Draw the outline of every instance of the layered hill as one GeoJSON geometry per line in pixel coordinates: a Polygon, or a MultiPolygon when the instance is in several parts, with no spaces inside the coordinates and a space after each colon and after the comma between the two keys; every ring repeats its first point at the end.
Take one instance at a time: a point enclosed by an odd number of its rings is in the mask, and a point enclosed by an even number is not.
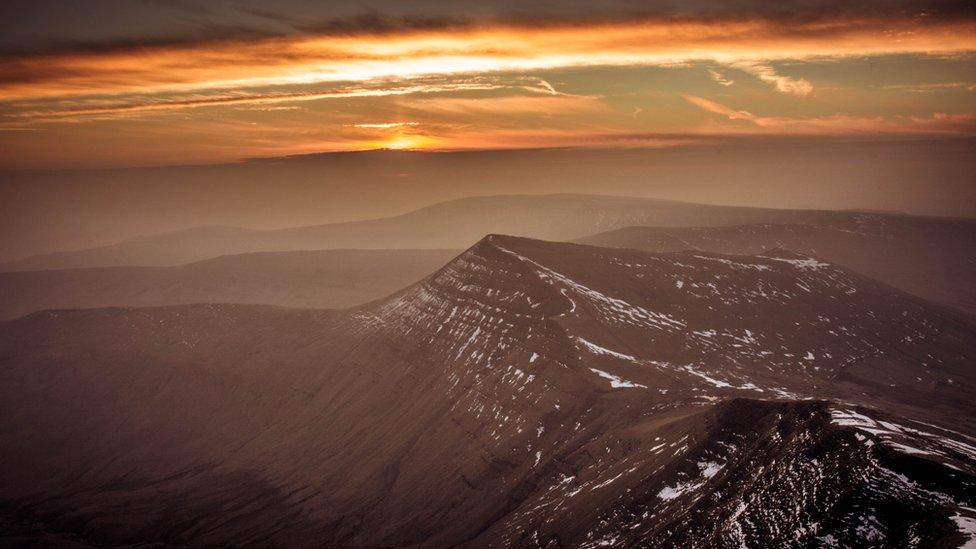
{"type": "Polygon", "coordinates": [[[199,303],[267,304],[300,308],[347,308],[389,295],[431,274],[460,252],[451,250],[322,250],[324,251],[255,253],[221,257],[185,265],[169,267],[116,267],[0,273],[0,319],[9,319],[40,310],[106,307],[113,306],[154,306],[199,303]]]}
{"type": "Polygon", "coordinates": [[[684,546],[908,544],[960,545],[976,521],[976,424],[975,321],[825,262],[786,252],[749,257],[700,253],[649,253],[490,236],[415,286],[360,308],[339,312],[236,305],[209,305],[43,312],[0,324],[0,484],[6,529],[21,539],[53,539],[94,544],[345,546],[684,546]]]}
{"type": "Polygon", "coordinates": [[[655,252],[691,250],[733,254],[760,254],[777,249],[788,249],[839,264],[924,298],[971,312],[976,312],[976,258],[976,225],[973,221],[871,214],[860,214],[849,218],[814,224],[758,224],[722,227],[628,227],[582,238],[578,242],[593,245],[636,249],[655,252]]]}
{"type": "Polygon", "coordinates": [[[549,240],[570,240],[609,230],[631,226],[721,226],[760,223],[823,223],[854,218],[856,213],[812,210],[784,210],[705,205],[641,198],[582,195],[508,195],[466,198],[437,204],[398,216],[371,220],[272,230],[254,230],[226,227],[203,227],[130,240],[97,248],[35,256],[0,267],[4,271],[120,266],[163,266],[183,264],[219,256],[255,252],[336,249],[466,249],[487,234],[499,232],[549,240]]]}

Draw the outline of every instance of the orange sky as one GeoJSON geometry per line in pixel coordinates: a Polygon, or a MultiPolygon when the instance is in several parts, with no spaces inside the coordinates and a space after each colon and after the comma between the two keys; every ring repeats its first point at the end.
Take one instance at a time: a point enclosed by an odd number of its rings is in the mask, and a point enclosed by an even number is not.
{"type": "Polygon", "coordinates": [[[676,146],[702,136],[754,134],[839,136],[972,135],[976,119],[975,22],[968,18],[928,17],[924,12],[892,15],[873,13],[789,20],[766,17],[640,17],[532,24],[488,21],[398,32],[305,33],[282,36],[186,41],[142,46],[10,53],[0,57],[0,165],[7,167],[56,167],[204,162],[332,150],[513,148],[563,146],[676,146]]]}

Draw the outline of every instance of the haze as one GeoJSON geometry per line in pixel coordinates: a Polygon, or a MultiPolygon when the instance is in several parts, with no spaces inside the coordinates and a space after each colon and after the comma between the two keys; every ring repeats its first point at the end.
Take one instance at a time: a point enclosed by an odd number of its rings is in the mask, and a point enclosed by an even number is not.
{"type": "Polygon", "coordinates": [[[976,190],[970,175],[976,171],[976,142],[970,139],[839,143],[801,140],[745,140],[732,143],[660,149],[571,149],[437,153],[409,151],[381,151],[350,154],[331,154],[205,166],[89,171],[34,171],[6,172],[0,185],[0,260],[9,261],[33,254],[103,245],[138,236],[209,225],[261,228],[287,227],[380,217],[406,212],[438,202],[469,196],[504,194],[582,193],[659,198],[703,203],[788,208],[885,210],[943,216],[976,217],[976,190]]]}

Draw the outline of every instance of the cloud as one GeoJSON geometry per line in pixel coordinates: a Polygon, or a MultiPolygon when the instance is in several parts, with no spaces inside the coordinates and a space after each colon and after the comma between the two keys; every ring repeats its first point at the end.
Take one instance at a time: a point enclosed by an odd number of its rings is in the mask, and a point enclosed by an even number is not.
{"type": "Polygon", "coordinates": [[[736,110],[716,102],[697,96],[685,94],[681,96],[690,103],[706,111],[724,116],[731,120],[746,120],[755,121],[757,117],[746,111],[736,110]]]}
{"type": "Polygon", "coordinates": [[[202,1],[198,0],[135,0],[127,2],[124,10],[117,9],[119,2],[87,2],[85,13],[95,24],[74,21],[75,11],[51,9],[51,2],[0,2],[0,32],[7,30],[18,39],[2,41],[7,48],[19,42],[21,53],[53,52],[72,53],[96,47],[101,50],[153,47],[163,41],[170,43],[212,42],[216,38],[252,38],[262,36],[399,34],[415,31],[462,31],[487,27],[514,26],[531,31],[548,28],[652,21],[677,23],[699,21],[726,22],[763,20],[776,25],[795,28],[797,38],[834,32],[838,22],[905,20],[932,23],[971,21],[976,15],[970,0],[782,0],[774,3],[767,0],[689,0],[681,2],[639,2],[632,0],[564,0],[560,2],[512,2],[508,0],[455,0],[451,2],[362,2],[358,0],[332,0],[328,2],[295,1],[270,3],[265,0],[202,1]],[[85,32],[71,32],[72,36],[84,37],[84,42],[52,42],[49,38],[63,34],[68,27],[85,32]],[[28,23],[30,32],[16,32],[28,23]],[[134,33],[128,37],[119,34],[129,29],[134,33]]]}
{"type": "Polygon", "coordinates": [[[546,80],[540,79],[538,83],[539,86],[550,93],[552,95],[558,95],[558,93],[552,85],[548,82],[546,80]]]}
{"type": "Polygon", "coordinates": [[[0,102],[31,98],[185,92],[338,82],[364,82],[380,78],[419,78],[437,75],[480,75],[592,66],[668,66],[702,60],[740,66],[783,92],[801,95],[811,92],[809,81],[778,75],[768,63],[778,60],[893,54],[959,54],[976,51],[976,22],[969,19],[924,21],[877,16],[872,18],[785,22],[778,19],[647,19],[543,24],[529,27],[511,23],[458,27],[446,22],[387,23],[382,17],[372,22],[374,31],[358,30],[371,27],[363,21],[346,35],[331,26],[326,33],[151,46],[2,57],[0,63],[0,102]]]}
{"type": "Polygon", "coordinates": [[[806,96],[813,91],[813,86],[809,81],[802,79],[779,75],[773,68],[768,65],[752,62],[739,62],[732,65],[734,67],[740,69],[757,77],[762,81],[773,84],[777,91],[802,97],[806,96]]]}
{"type": "Polygon", "coordinates": [[[725,77],[722,73],[708,68],[708,73],[712,80],[721,85],[727,87],[733,85],[734,81],[725,77]]]}
{"type": "Polygon", "coordinates": [[[924,83],[887,85],[879,86],[879,89],[890,91],[903,91],[913,93],[928,93],[949,90],[955,90],[976,91],[976,85],[968,82],[941,82],[937,83],[924,83]]]}
{"type": "Polygon", "coordinates": [[[398,122],[376,123],[367,123],[351,124],[351,127],[367,129],[390,129],[414,126],[419,126],[420,122],[407,121],[409,122],[398,122]]]}
{"type": "Polygon", "coordinates": [[[421,98],[400,106],[400,109],[419,114],[447,116],[452,115],[475,119],[500,115],[549,116],[577,117],[589,113],[609,113],[611,109],[599,97],[569,95],[521,96],[475,98],[457,97],[435,97],[421,98]]]}
{"type": "Polygon", "coordinates": [[[364,97],[379,97],[418,94],[494,90],[504,88],[503,85],[484,82],[426,83],[408,83],[382,83],[373,87],[351,87],[305,92],[250,94],[226,94],[187,98],[172,98],[140,101],[92,106],[42,110],[23,110],[7,117],[12,118],[35,119],[58,119],[113,115],[123,116],[155,111],[166,111],[218,106],[237,105],[270,105],[282,103],[364,97]]]}
{"type": "Polygon", "coordinates": [[[732,121],[743,121],[748,123],[709,129],[704,133],[723,134],[748,134],[761,133],[773,135],[814,136],[891,135],[928,135],[932,134],[955,135],[972,134],[976,129],[976,114],[970,113],[952,114],[936,113],[926,116],[863,116],[840,114],[816,117],[759,116],[748,111],[735,109],[711,100],[692,95],[682,95],[685,100],[705,111],[719,115],[732,121]]]}

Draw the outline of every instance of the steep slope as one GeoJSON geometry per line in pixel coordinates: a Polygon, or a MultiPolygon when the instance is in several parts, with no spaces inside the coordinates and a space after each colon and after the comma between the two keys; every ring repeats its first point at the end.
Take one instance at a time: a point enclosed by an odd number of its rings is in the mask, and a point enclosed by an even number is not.
{"type": "Polygon", "coordinates": [[[792,250],[842,265],[924,298],[976,313],[976,287],[970,282],[976,278],[976,223],[975,221],[869,214],[859,214],[848,219],[839,219],[817,224],[760,224],[724,227],[629,227],[582,238],[577,242],[594,245],[636,249],[655,252],[693,250],[733,254],[757,254],[780,248],[792,250]]]}
{"type": "MultiPolygon", "coordinates": [[[[535,530],[523,531],[518,544],[536,546],[569,541],[581,547],[845,547],[877,547],[958,546],[971,540],[975,486],[971,466],[965,474],[951,464],[945,465],[911,455],[917,449],[906,445],[894,451],[876,431],[850,424],[848,417],[874,423],[871,417],[820,402],[764,402],[737,398],[699,415],[690,430],[657,437],[655,446],[636,448],[607,447],[608,452],[622,457],[611,473],[577,486],[573,477],[554,484],[541,504],[498,530],[503,544],[513,539],[501,531],[535,523],[535,530]],[[573,498],[590,498],[591,505],[572,504],[573,498]]],[[[942,451],[956,454],[957,442],[936,436],[942,451]]],[[[965,445],[966,462],[972,465],[972,445],[965,445]]],[[[914,429],[885,422],[897,428],[914,429]]]]}
{"type": "Polygon", "coordinates": [[[116,306],[153,306],[198,303],[228,303],[265,304],[303,308],[342,308],[355,306],[391,294],[437,270],[460,252],[451,250],[322,250],[324,251],[256,253],[222,257],[174,267],[119,267],[0,273],[0,319],[10,319],[43,309],[86,308],[116,306]]]}
{"type": "Polygon", "coordinates": [[[677,544],[704,547],[771,539],[803,545],[822,539],[879,539],[893,545],[912,537],[951,544],[965,539],[959,528],[971,522],[976,464],[974,399],[976,376],[971,368],[976,331],[972,320],[828,264],[784,253],[766,258],[691,253],[655,254],[491,236],[433,275],[393,296],[345,313],[233,305],[43,312],[2,324],[0,336],[0,484],[7,525],[24,537],[59,536],[96,544],[152,542],[199,545],[498,546],[677,544]],[[799,401],[808,397],[844,400],[844,404],[799,401]],[[882,415],[854,405],[885,409],[882,415]]]}
{"type": "Polygon", "coordinates": [[[758,223],[815,223],[852,218],[853,213],[805,210],[783,210],[705,205],[641,198],[582,195],[509,195],[467,198],[437,204],[399,216],[365,221],[258,231],[223,227],[204,227],[136,239],[98,248],[36,256],[2,266],[0,270],[35,270],[128,265],[143,266],[176,265],[218,256],[251,252],[332,249],[383,249],[387,248],[466,249],[487,234],[499,232],[549,240],[570,240],[603,231],[635,225],[674,226],[719,226],[758,223]]]}

